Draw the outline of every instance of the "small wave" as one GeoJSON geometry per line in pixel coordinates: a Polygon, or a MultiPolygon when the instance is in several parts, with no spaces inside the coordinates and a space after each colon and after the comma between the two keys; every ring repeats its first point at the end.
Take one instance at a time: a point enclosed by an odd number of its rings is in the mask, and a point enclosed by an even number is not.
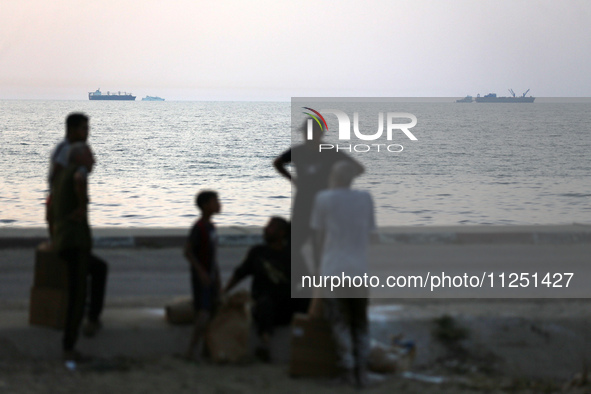
{"type": "Polygon", "coordinates": [[[13,223],[17,222],[17,220],[7,219],[0,219],[0,223],[9,224],[9,223],[13,223]]]}
{"type": "Polygon", "coordinates": [[[587,197],[591,197],[591,194],[579,193],[566,193],[562,194],[559,194],[559,196],[568,197],[573,197],[578,198],[583,197],[583,198],[587,197]]]}

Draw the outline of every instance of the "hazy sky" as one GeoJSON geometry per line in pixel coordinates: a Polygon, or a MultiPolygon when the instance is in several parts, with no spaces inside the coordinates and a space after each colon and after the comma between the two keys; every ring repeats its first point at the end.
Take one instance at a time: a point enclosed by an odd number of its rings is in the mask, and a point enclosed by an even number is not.
{"type": "Polygon", "coordinates": [[[494,92],[504,96],[511,87],[519,94],[530,88],[533,96],[591,96],[591,0],[490,0],[407,0],[272,1],[124,0],[0,0],[0,99],[25,98],[87,99],[87,92],[100,88],[104,91],[129,91],[138,96],[159,95],[171,100],[288,100],[293,96],[450,96],[494,92]]]}

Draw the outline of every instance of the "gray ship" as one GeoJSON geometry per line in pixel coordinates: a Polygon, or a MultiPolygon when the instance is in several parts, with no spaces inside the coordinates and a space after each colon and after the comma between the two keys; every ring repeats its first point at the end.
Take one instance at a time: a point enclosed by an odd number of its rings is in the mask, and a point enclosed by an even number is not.
{"type": "Polygon", "coordinates": [[[107,94],[102,94],[99,88],[94,92],[88,92],[89,100],[103,100],[132,101],[136,99],[136,97],[129,93],[124,92],[122,95],[121,92],[117,92],[117,94],[107,92],[107,94]]]}
{"type": "Polygon", "coordinates": [[[473,97],[469,95],[467,95],[467,96],[461,99],[456,100],[456,103],[472,103],[473,101],[473,97]]]}
{"type": "Polygon", "coordinates": [[[165,101],[165,99],[157,96],[147,96],[143,98],[142,97],[142,101],[165,101]]]}
{"type": "Polygon", "coordinates": [[[530,89],[529,89],[524,93],[520,96],[516,96],[513,90],[509,88],[509,92],[513,95],[508,97],[499,97],[494,93],[490,93],[482,97],[481,97],[479,93],[475,100],[478,103],[533,103],[536,98],[531,96],[527,97],[526,96],[530,89]]]}

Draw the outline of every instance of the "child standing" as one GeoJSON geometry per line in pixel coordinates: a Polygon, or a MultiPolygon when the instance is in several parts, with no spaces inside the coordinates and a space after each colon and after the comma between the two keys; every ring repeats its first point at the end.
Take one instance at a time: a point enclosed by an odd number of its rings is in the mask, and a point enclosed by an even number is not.
{"type": "Polygon", "coordinates": [[[187,359],[193,359],[196,349],[201,343],[207,324],[212,316],[221,291],[221,282],[217,260],[217,237],[215,227],[211,220],[214,215],[220,213],[221,207],[216,191],[202,191],[197,194],[195,202],[202,215],[192,227],[184,249],[184,254],[190,265],[192,293],[195,313],[195,324],[189,346],[185,355],[187,359]]]}

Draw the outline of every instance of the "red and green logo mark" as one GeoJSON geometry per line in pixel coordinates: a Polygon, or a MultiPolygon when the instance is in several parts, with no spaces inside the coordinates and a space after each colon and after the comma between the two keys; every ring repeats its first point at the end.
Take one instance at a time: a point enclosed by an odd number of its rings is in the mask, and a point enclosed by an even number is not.
{"type": "Polygon", "coordinates": [[[320,128],[326,132],[328,131],[328,127],[326,122],[323,116],[317,111],[311,108],[307,107],[303,107],[303,108],[312,112],[313,113],[306,112],[302,112],[312,118],[313,118],[320,127],[320,128]]]}

